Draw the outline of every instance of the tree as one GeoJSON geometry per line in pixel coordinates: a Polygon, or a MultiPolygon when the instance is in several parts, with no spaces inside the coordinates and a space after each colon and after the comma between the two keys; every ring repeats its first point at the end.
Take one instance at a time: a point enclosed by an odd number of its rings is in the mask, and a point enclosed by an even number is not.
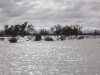
{"type": "Polygon", "coordinates": [[[12,35],[14,38],[17,34],[18,35],[24,36],[26,34],[26,30],[25,30],[27,26],[27,24],[28,22],[23,23],[25,24],[19,25],[14,25],[16,26],[12,25],[10,27],[7,25],[4,26],[6,36],[7,35],[12,35]]]}
{"type": "Polygon", "coordinates": [[[28,22],[23,22],[25,23],[20,26],[21,31],[20,29],[20,34],[23,38],[26,33],[25,29],[27,25],[28,22]]]}
{"type": "Polygon", "coordinates": [[[82,26],[76,25],[74,26],[72,26],[71,35],[76,35],[76,38],[78,34],[82,34],[82,30],[81,32],[82,26]]]}
{"type": "Polygon", "coordinates": [[[26,33],[29,34],[35,30],[34,26],[31,24],[29,25],[28,25],[26,29],[26,33]]]}
{"type": "Polygon", "coordinates": [[[72,28],[70,28],[72,27],[67,25],[64,27],[62,27],[62,34],[67,36],[71,35],[72,28]]]}
{"type": "Polygon", "coordinates": [[[94,30],[94,36],[95,38],[97,34],[98,35],[100,31],[98,30],[94,30]]]}
{"type": "Polygon", "coordinates": [[[82,34],[82,30],[81,32],[82,26],[77,25],[73,25],[69,26],[67,25],[63,27],[62,28],[62,35],[69,36],[71,36],[75,35],[77,37],[78,34],[82,34]]]}
{"type": "Polygon", "coordinates": [[[5,34],[10,35],[11,32],[9,27],[7,26],[9,25],[4,25],[4,30],[5,34]]]}
{"type": "Polygon", "coordinates": [[[60,36],[62,29],[62,25],[61,27],[58,23],[58,25],[56,25],[50,29],[54,32],[53,33],[57,35],[57,38],[59,34],[60,36]]]}

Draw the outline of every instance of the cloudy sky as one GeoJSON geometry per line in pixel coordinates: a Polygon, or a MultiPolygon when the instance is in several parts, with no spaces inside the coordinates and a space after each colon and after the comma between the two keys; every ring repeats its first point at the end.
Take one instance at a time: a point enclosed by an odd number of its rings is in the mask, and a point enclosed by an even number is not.
{"type": "Polygon", "coordinates": [[[31,23],[37,28],[46,28],[51,27],[57,24],[59,24],[63,26],[65,25],[69,25],[73,24],[72,25],[78,24],[82,26],[83,26],[84,29],[92,29],[99,28],[100,30],[100,0],[0,0],[0,29],[2,29],[4,25],[9,24],[7,25],[23,24],[21,23],[28,21],[26,22],[30,22],[27,24],[31,24],[31,23]]]}

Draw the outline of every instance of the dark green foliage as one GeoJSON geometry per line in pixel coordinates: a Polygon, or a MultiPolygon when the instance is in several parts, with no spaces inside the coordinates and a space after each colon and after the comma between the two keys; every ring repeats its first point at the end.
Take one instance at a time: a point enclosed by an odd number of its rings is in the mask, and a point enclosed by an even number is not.
{"type": "Polygon", "coordinates": [[[98,35],[100,31],[98,30],[94,30],[94,35],[98,35]]]}
{"type": "Polygon", "coordinates": [[[46,38],[45,36],[45,41],[55,41],[53,39],[47,36],[46,38]]]}
{"type": "Polygon", "coordinates": [[[72,26],[67,26],[67,25],[64,27],[62,27],[62,34],[65,35],[69,36],[69,35],[73,36],[71,35],[76,35],[77,37],[78,34],[82,34],[82,30],[81,32],[82,27],[78,25],[72,26]]]}
{"type": "Polygon", "coordinates": [[[58,24],[59,25],[56,25],[50,29],[54,32],[53,33],[57,35],[58,38],[58,35],[63,35],[68,36],[72,35],[70,36],[75,35],[77,36],[78,34],[82,34],[82,30],[81,32],[82,26],[77,25],[71,26],[67,26],[67,25],[63,27],[58,24]]]}
{"type": "Polygon", "coordinates": [[[67,36],[71,35],[72,28],[71,27],[66,25],[65,27],[62,27],[62,34],[67,36]]]}
{"type": "Polygon", "coordinates": [[[16,37],[17,35],[21,35],[23,37],[28,33],[29,35],[29,33],[33,28],[35,26],[29,25],[27,27],[27,22],[23,23],[25,24],[19,25],[14,25],[16,26],[12,25],[10,27],[7,25],[3,26],[5,27],[5,34],[7,35],[11,35],[12,38],[8,40],[10,41],[8,42],[12,42],[16,43],[17,41],[16,37]]]}
{"type": "Polygon", "coordinates": [[[81,36],[76,39],[84,39],[84,36],[81,36]]]}
{"type": "Polygon", "coordinates": [[[94,30],[94,34],[93,32],[94,36],[95,39],[98,34],[99,36],[100,31],[98,30],[94,30]]]}
{"type": "Polygon", "coordinates": [[[27,22],[23,23],[25,24],[19,25],[15,25],[14,27],[12,24],[9,28],[8,25],[5,25],[5,34],[8,35],[16,36],[17,35],[22,35],[23,37],[24,34],[27,22]]]}
{"type": "Polygon", "coordinates": [[[14,25],[16,26],[12,25],[10,27],[7,25],[3,26],[5,27],[5,34],[8,35],[12,35],[12,37],[15,37],[17,35],[21,35],[22,37],[27,34],[29,34],[30,31],[34,30],[34,26],[32,25],[28,25],[27,27],[27,23],[29,22],[25,22],[24,24],[20,25],[14,25]]]}
{"type": "Polygon", "coordinates": [[[9,39],[9,42],[12,43],[16,43],[17,41],[18,40],[14,37],[13,37],[9,39]]]}
{"type": "Polygon", "coordinates": [[[33,25],[31,24],[32,25],[28,25],[26,29],[27,34],[31,34],[29,33],[32,32],[35,30],[33,25]]]}
{"type": "Polygon", "coordinates": [[[58,25],[56,25],[50,29],[54,32],[53,33],[57,35],[57,38],[59,34],[60,35],[62,31],[62,25],[61,27],[58,23],[58,25]]]}
{"type": "Polygon", "coordinates": [[[65,37],[64,35],[60,37],[60,40],[65,40],[66,39],[66,35],[65,37]]]}
{"type": "Polygon", "coordinates": [[[6,38],[0,38],[1,42],[2,41],[6,38]]]}

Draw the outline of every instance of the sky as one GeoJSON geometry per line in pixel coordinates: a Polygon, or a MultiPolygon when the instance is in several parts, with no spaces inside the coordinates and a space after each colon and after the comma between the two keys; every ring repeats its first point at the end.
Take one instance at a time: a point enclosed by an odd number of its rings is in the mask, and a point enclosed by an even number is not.
{"type": "Polygon", "coordinates": [[[100,29],[100,0],[0,0],[0,29],[3,29],[4,27],[4,25],[10,25],[21,24],[25,22],[28,22],[28,24],[32,24],[36,27],[34,28],[49,28],[54,26],[55,25],[60,24],[61,26],[70,25],[75,25],[77,24],[83,27],[83,29],[89,30],[90,29],[100,29]]]}

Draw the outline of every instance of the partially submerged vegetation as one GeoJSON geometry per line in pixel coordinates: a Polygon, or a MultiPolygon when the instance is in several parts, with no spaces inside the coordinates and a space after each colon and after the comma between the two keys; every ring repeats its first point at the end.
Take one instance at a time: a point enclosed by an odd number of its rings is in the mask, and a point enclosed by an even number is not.
{"type": "MultiPolygon", "coordinates": [[[[81,39],[88,38],[88,36],[82,32],[82,26],[78,25],[74,25],[68,26],[69,25],[63,26],[59,25],[59,24],[52,27],[50,29],[49,31],[45,29],[42,29],[38,32],[40,33],[37,33],[33,25],[31,24],[32,25],[28,25],[27,26],[28,22],[23,23],[25,24],[19,25],[10,25],[12,26],[6,25],[4,26],[4,30],[2,34],[2,35],[6,35],[11,37],[9,40],[9,42],[14,43],[16,43],[18,39],[16,37],[20,36],[24,38],[24,36],[34,35],[35,36],[34,41],[38,41],[42,40],[42,36],[43,36],[45,41],[53,41],[55,40],[51,37],[49,37],[50,35],[53,36],[55,35],[58,41],[59,40],[65,40],[66,38],[71,39],[81,39]],[[51,30],[52,34],[50,34],[50,30],[51,30]],[[79,37],[77,36],[80,35],[79,37]]],[[[100,31],[98,30],[94,30],[94,33],[91,34],[94,35],[94,38],[98,35],[100,34],[100,31]]],[[[4,38],[0,38],[0,40],[4,40],[4,38]]],[[[29,38],[27,41],[30,40],[29,38]]]]}
{"type": "Polygon", "coordinates": [[[17,38],[13,37],[12,36],[9,40],[9,42],[14,43],[16,43],[17,42],[17,38]]]}
{"type": "Polygon", "coordinates": [[[45,41],[55,41],[53,39],[47,36],[46,38],[45,36],[45,41]]]}
{"type": "Polygon", "coordinates": [[[0,38],[1,41],[5,40],[3,39],[5,38],[0,38]]]}

